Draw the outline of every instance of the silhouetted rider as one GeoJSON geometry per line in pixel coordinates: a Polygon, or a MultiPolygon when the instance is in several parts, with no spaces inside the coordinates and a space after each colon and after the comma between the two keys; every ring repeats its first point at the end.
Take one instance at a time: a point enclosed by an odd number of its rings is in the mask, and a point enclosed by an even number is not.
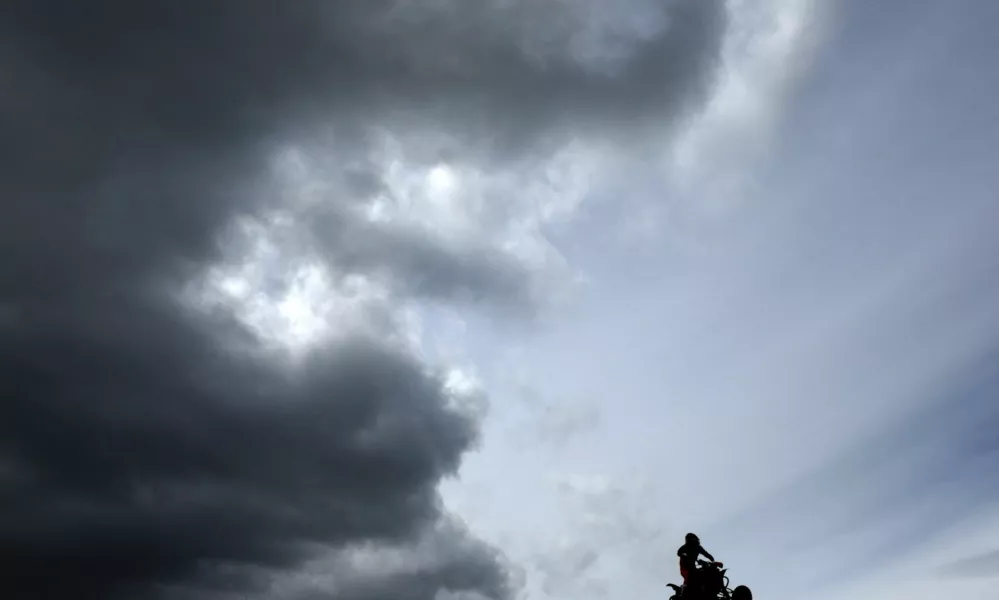
{"type": "Polygon", "coordinates": [[[696,561],[701,554],[714,563],[714,557],[701,546],[698,536],[693,533],[688,533],[685,537],[685,544],[678,549],[677,554],[679,558],[679,566],[681,575],[683,579],[683,586],[687,587],[689,579],[696,578],[697,568],[696,561]]]}

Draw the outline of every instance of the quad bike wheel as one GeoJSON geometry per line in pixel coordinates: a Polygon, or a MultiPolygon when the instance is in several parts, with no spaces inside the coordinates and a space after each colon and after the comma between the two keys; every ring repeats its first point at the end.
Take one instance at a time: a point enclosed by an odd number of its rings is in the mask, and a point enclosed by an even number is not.
{"type": "Polygon", "coordinates": [[[668,600],[680,600],[682,594],[682,590],[681,586],[674,584],[670,583],[666,585],[673,591],[673,595],[668,600]]]}
{"type": "Polygon", "coordinates": [[[747,586],[741,585],[735,588],[732,592],[732,600],[752,600],[752,592],[747,586]]]}

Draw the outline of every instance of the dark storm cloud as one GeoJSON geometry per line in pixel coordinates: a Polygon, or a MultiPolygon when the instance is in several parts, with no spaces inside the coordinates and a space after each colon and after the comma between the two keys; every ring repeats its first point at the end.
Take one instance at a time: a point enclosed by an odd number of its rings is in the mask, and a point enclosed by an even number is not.
{"type": "MultiPolygon", "coordinates": [[[[614,121],[657,116],[700,91],[720,34],[720,2],[672,2],[673,26],[667,33],[638,45],[634,58],[610,79],[568,62],[528,60],[502,28],[470,30],[460,12],[433,19],[389,18],[393,4],[383,1],[8,0],[0,8],[0,424],[0,596],[15,598],[139,598],[165,588],[198,598],[204,589],[258,589],[269,572],[292,571],[318,553],[363,542],[419,540],[441,516],[436,486],[475,441],[476,423],[450,406],[442,383],[412,357],[376,340],[360,338],[318,349],[296,370],[270,359],[244,327],[221,316],[194,315],[175,300],[179,287],[223,256],[219,235],[236,216],[268,211],[282,194],[269,175],[274,148],[326,119],[361,129],[382,110],[404,109],[464,139],[494,129],[516,146],[549,121],[614,121]]],[[[446,296],[459,289],[484,297],[521,294],[523,273],[485,249],[471,252],[388,227],[364,230],[350,220],[337,222],[328,258],[360,271],[377,270],[422,294],[446,296]]],[[[439,587],[500,597],[508,593],[501,559],[473,540],[463,531],[435,539],[451,552],[433,569],[367,581],[352,597],[432,598],[439,587]]],[[[376,170],[352,175],[354,183],[330,194],[333,203],[378,186],[376,170]]]]}
{"type": "Polygon", "coordinates": [[[456,468],[460,455],[475,438],[474,423],[445,407],[440,382],[426,375],[412,359],[363,340],[317,354],[305,368],[288,374],[239,350],[219,324],[193,321],[121,298],[103,309],[94,306],[82,320],[23,315],[17,326],[6,328],[0,359],[3,368],[0,419],[6,470],[4,509],[0,518],[0,544],[5,584],[16,586],[16,597],[26,597],[27,590],[69,585],[105,592],[121,581],[182,579],[196,574],[197,559],[286,567],[307,556],[305,543],[340,544],[356,540],[407,537],[438,514],[435,482],[456,468]]]}
{"type": "MultiPolygon", "coordinates": [[[[211,233],[230,215],[233,203],[253,199],[254,173],[264,172],[268,152],[287,130],[301,134],[316,117],[336,121],[336,135],[351,141],[364,133],[364,123],[398,122],[400,126],[445,129],[466,145],[451,152],[510,150],[553,128],[616,125],[663,117],[702,91],[720,39],[723,20],[722,1],[670,1],[666,33],[633,44],[633,57],[610,75],[592,72],[585,64],[560,55],[537,60],[520,48],[527,36],[514,34],[546,11],[523,9],[507,16],[460,9],[462,2],[445,11],[402,10],[385,1],[275,3],[271,2],[88,2],[15,0],[0,7],[3,54],[4,165],[3,196],[14,204],[0,231],[12,251],[22,240],[100,238],[99,247],[88,243],[85,258],[143,271],[148,261],[199,260],[214,250],[211,233]],[[244,190],[217,183],[244,181],[244,190]]],[[[469,269],[446,263],[455,255],[430,249],[421,253],[449,276],[466,276],[469,269]]],[[[31,268],[57,268],[57,257],[38,256],[31,268]]],[[[378,173],[361,173],[353,178],[377,182],[378,173]]],[[[412,262],[392,268],[424,266],[424,260],[412,262]]],[[[467,288],[481,282],[457,282],[467,288]]],[[[442,276],[436,285],[452,283],[442,276]]]]}

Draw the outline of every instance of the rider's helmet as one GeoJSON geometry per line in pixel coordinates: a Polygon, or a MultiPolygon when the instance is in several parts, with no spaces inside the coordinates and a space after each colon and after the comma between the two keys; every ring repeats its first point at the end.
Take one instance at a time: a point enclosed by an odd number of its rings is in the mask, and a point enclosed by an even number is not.
{"type": "Polygon", "coordinates": [[[697,535],[693,533],[687,533],[685,537],[685,542],[688,544],[699,544],[700,541],[697,535]]]}

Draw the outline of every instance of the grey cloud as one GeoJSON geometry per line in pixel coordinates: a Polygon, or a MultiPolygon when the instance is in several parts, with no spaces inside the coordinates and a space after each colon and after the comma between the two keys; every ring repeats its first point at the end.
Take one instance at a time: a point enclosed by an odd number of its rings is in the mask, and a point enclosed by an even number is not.
{"type": "Polygon", "coordinates": [[[942,575],[954,577],[999,577],[999,551],[992,551],[969,557],[948,564],[940,569],[942,575]]]}
{"type": "MultiPolygon", "coordinates": [[[[486,132],[519,143],[563,123],[656,117],[698,95],[720,39],[722,2],[671,2],[672,29],[635,46],[635,57],[613,77],[567,63],[538,63],[498,30],[474,31],[455,15],[430,23],[388,19],[393,2],[247,2],[11,0],[0,5],[0,257],[0,595],[19,598],[210,597],[209,592],[264,590],[270,573],[292,571],[317,555],[362,543],[400,544],[417,538],[442,517],[436,487],[476,439],[476,422],[450,406],[443,384],[415,359],[379,340],[355,339],[318,349],[296,370],[268,356],[245,327],[221,315],[195,315],[175,298],[182,286],[225,256],[221,235],[235,217],[270,212],[284,192],[269,175],[275,148],[328,119],[362,130],[378,123],[382,110],[403,110],[470,143],[486,132]],[[418,65],[409,52],[433,41],[465,61],[461,68],[439,67],[434,54],[418,65]]],[[[408,290],[449,298],[458,289],[488,298],[520,295],[524,273],[489,251],[455,247],[405,231],[350,229],[350,222],[325,258],[365,272],[384,272],[408,290]]],[[[370,580],[355,595],[430,597],[438,587],[500,598],[509,592],[502,560],[487,546],[464,534],[436,538],[446,557],[435,569],[370,580]]],[[[342,204],[379,186],[378,174],[361,171],[327,200],[342,204]]]]}
{"type": "Polygon", "coordinates": [[[596,550],[581,545],[558,550],[554,550],[538,557],[533,566],[542,576],[541,588],[546,594],[553,595],[569,594],[576,595],[583,595],[586,591],[600,588],[601,582],[593,573],[599,560],[596,550]]]}
{"type": "Polygon", "coordinates": [[[532,285],[531,273],[513,259],[483,243],[473,241],[449,242],[434,236],[432,232],[412,227],[371,224],[334,208],[309,213],[315,251],[323,255],[343,272],[357,272],[380,276],[396,284],[397,289],[419,296],[472,301],[492,300],[496,304],[528,311],[537,301],[532,285]]]}
{"type": "MultiPolygon", "coordinates": [[[[385,47],[400,47],[406,58],[385,52],[368,65],[366,84],[379,91],[376,97],[390,103],[420,99],[426,108],[448,112],[473,134],[515,143],[520,137],[557,124],[583,127],[590,123],[605,127],[658,121],[705,92],[713,65],[717,58],[725,22],[724,2],[666,2],[656,0],[642,3],[652,12],[663,15],[664,29],[646,37],[634,31],[618,32],[583,56],[558,52],[531,52],[539,40],[555,38],[553,46],[560,50],[581,37],[578,30],[557,31],[559,23],[572,22],[573,3],[517,3],[518,10],[487,12],[458,2],[448,3],[451,19],[413,18],[383,29],[385,47]],[[595,67],[592,59],[620,53],[626,57],[609,70],[595,67]],[[538,23],[546,24],[540,33],[538,23]]],[[[600,26],[608,11],[591,9],[581,25],[600,26]]]]}
{"type": "Polygon", "coordinates": [[[373,600],[389,597],[404,600],[432,600],[442,593],[458,597],[504,597],[510,594],[514,580],[510,568],[493,548],[475,539],[465,527],[454,518],[448,518],[425,530],[415,542],[391,548],[359,548],[360,552],[344,552],[332,562],[319,565],[316,579],[293,596],[307,600],[322,600],[328,598],[355,600],[373,600]],[[497,562],[504,566],[503,570],[496,570],[497,562]]]}
{"type": "Polygon", "coordinates": [[[543,413],[539,416],[538,429],[542,441],[559,446],[565,445],[581,436],[591,433],[597,428],[601,419],[601,413],[595,404],[588,404],[582,401],[578,404],[569,404],[560,406],[555,404],[548,404],[543,407],[543,413]]]}

